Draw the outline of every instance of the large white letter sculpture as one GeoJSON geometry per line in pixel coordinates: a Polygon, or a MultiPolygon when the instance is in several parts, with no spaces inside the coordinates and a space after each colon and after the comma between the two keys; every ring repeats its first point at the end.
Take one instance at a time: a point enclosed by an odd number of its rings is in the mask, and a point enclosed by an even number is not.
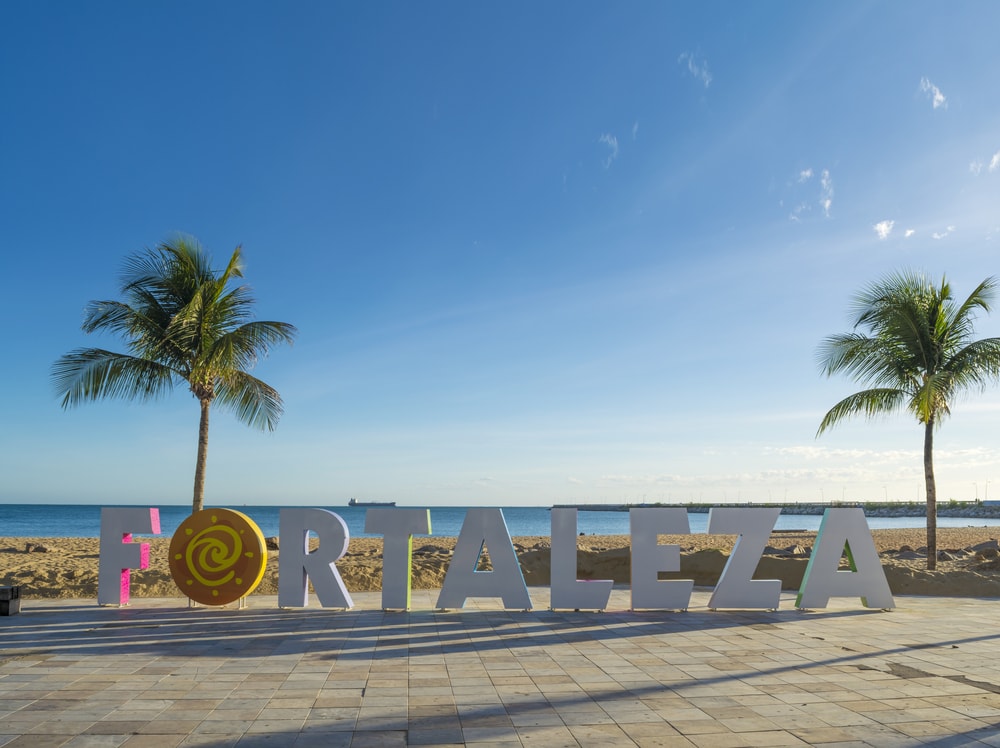
{"type": "Polygon", "coordinates": [[[532,606],[522,572],[501,510],[497,508],[476,508],[467,511],[460,534],[437,601],[437,609],[463,608],[467,597],[501,597],[505,608],[530,610],[532,606]],[[485,545],[488,549],[494,571],[478,571],[477,567],[485,545]]]}
{"type": "Polygon", "coordinates": [[[550,609],[597,610],[606,610],[613,586],[613,580],[577,580],[577,508],[554,508],[550,510],[551,538],[550,565],[551,572],[550,585],[550,609]]]}
{"type": "Polygon", "coordinates": [[[817,536],[816,543],[807,565],[796,603],[797,608],[825,608],[831,596],[860,597],[863,606],[888,610],[895,607],[893,598],[862,508],[832,508],[825,510],[817,536]],[[839,570],[840,559],[846,550],[849,570],[839,570]]]}
{"type": "Polygon", "coordinates": [[[278,603],[280,607],[306,607],[308,603],[308,583],[310,579],[322,607],[352,608],[353,601],[335,565],[346,552],[349,544],[349,533],[346,523],[339,515],[324,509],[309,508],[305,509],[281,509],[279,513],[279,537],[281,552],[279,556],[278,603]],[[311,553],[309,549],[309,531],[315,532],[319,539],[319,547],[311,553]]]}
{"type": "Polygon", "coordinates": [[[146,569],[149,565],[149,543],[132,543],[132,533],[157,535],[161,532],[158,508],[112,508],[101,509],[100,545],[99,551],[98,605],[128,605],[130,597],[130,568],[146,569]]]}
{"type": "Polygon", "coordinates": [[[658,545],[658,534],[690,534],[690,528],[687,510],[679,507],[648,507],[630,509],[631,555],[631,606],[633,610],[654,609],[687,610],[694,584],[694,580],[659,580],[659,572],[680,572],[680,547],[676,545],[658,545]]]}
{"type": "Polygon", "coordinates": [[[365,521],[365,533],[383,535],[382,610],[392,609],[409,610],[411,601],[412,574],[412,540],[414,534],[427,535],[431,533],[430,509],[375,508],[366,510],[365,521]]]}
{"type": "Polygon", "coordinates": [[[780,512],[780,507],[770,508],[728,508],[710,508],[707,531],[712,534],[739,534],[708,604],[709,609],[728,608],[761,608],[773,610],[779,608],[781,580],[753,580],[753,575],[765,549],[780,512]]]}

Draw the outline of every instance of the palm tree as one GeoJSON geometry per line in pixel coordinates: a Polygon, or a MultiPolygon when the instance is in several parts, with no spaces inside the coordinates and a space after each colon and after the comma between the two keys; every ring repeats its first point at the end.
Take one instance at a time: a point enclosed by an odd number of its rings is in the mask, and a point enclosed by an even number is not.
{"type": "Polygon", "coordinates": [[[933,465],[933,432],[948,414],[957,394],[973,389],[982,390],[1000,377],[1000,338],[974,339],[973,323],[978,309],[988,313],[998,284],[996,278],[986,278],[962,304],[955,304],[950,286],[943,277],[939,287],[922,274],[904,270],[877,281],[858,294],[853,307],[854,332],[831,336],[822,343],[817,359],[826,375],[843,372],[869,388],[842,399],[823,417],[817,436],[843,419],[860,414],[870,418],[899,410],[908,410],[924,427],[923,459],[927,510],[927,569],[934,570],[937,558],[936,525],[936,488],[933,465]]]}
{"type": "Polygon", "coordinates": [[[183,381],[200,404],[200,421],[192,507],[194,513],[203,509],[210,407],[214,401],[232,410],[240,421],[263,430],[273,430],[283,409],[278,391],[247,373],[275,344],[292,342],[297,329],[288,323],[252,320],[253,299],[247,285],[230,286],[230,282],[243,277],[242,249],[237,246],[221,274],[211,269],[211,260],[194,238],[182,236],[127,258],[120,288],[124,301],[91,301],[85,309],[84,332],[104,331],[119,335],[125,342],[129,353],[118,353],[96,348],[78,348],[56,360],[51,375],[63,408],[105,398],[148,400],[162,395],[183,381]]]}

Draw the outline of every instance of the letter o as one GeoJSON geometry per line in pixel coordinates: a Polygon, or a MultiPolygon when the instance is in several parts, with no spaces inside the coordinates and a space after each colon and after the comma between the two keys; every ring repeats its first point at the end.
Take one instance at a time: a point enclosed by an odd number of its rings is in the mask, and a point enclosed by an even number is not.
{"type": "Polygon", "coordinates": [[[172,578],[182,592],[191,599],[202,604],[216,606],[229,604],[250,594],[260,583],[263,578],[267,561],[266,544],[261,530],[248,516],[233,510],[214,508],[195,513],[182,522],[172,537],[169,550],[169,562],[172,578]]]}

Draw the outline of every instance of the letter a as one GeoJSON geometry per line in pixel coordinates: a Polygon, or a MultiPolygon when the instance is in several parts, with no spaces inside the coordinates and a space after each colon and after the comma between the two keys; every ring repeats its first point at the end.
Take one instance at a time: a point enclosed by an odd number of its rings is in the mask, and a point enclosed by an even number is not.
{"type": "Polygon", "coordinates": [[[825,608],[831,596],[860,597],[863,606],[884,609],[894,608],[894,601],[862,509],[858,508],[826,509],[817,535],[815,547],[807,565],[796,603],[796,608],[825,608]],[[846,549],[850,571],[839,570],[840,559],[846,549]]]}
{"type": "Polygon", "coordinates": [[[532,604],[501,509],[496,508],[468,509],[437,603],[437,609],[463,608],[467,597],[502,597],[505,608],[531,610],[532,604]],[[484,547],[488,548],[494,571],[476,571],[484,547]]]}

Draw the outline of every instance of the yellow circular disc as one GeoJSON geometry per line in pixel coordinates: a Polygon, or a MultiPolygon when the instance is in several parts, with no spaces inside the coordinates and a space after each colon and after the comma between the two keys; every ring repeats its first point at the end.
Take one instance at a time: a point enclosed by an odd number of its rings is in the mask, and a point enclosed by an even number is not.
{"type": "Polygon", "coordinates": [[[194,601],[208,605],[223,605],[236,601],[252,592],[259,584],[265,572],[267,559],[265,539],[260,529],[248,516],[233,510],[213,508],[200,511],[185,519],[172,536],[169,552],[169,564],[173,579],[184,594],[194,601]]]}

